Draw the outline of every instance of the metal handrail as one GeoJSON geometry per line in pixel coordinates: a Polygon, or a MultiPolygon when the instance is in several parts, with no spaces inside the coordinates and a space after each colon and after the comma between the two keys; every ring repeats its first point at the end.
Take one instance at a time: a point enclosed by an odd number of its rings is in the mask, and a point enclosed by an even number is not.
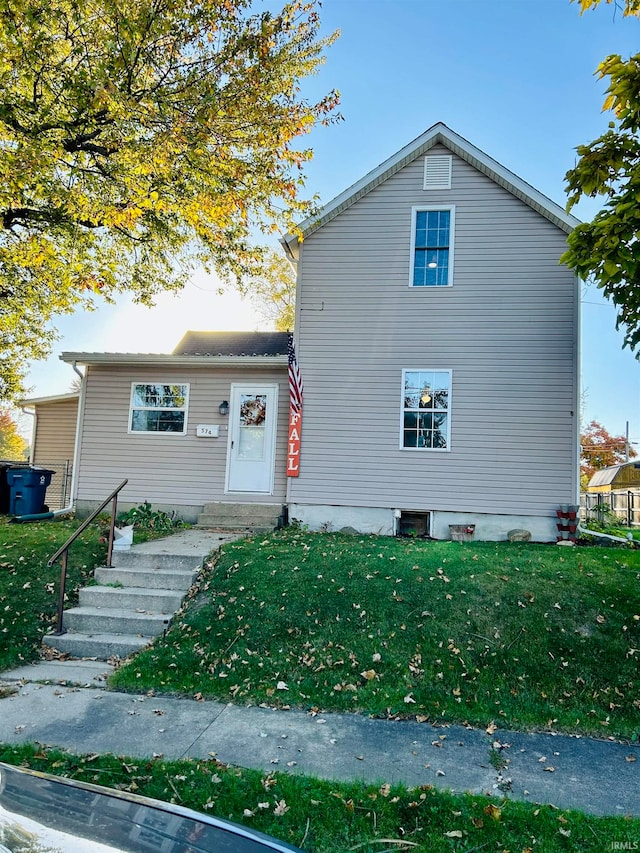
{"type": "Polygon", "coordinates": [[[112,503],[106,566],[111,567],[114,537],[114,531],[117,512],[117,495],[128,482],[126,478],[84,521],[69,538],[52,556],[46,564],[50,568],[62,556],[60,585],[56,631],[54,635],[59,636],[65,633],[63,626],[63,615],[66,584],[68,553],[69,548],[78,537],[100,513],[108,503],[112,503]]]}

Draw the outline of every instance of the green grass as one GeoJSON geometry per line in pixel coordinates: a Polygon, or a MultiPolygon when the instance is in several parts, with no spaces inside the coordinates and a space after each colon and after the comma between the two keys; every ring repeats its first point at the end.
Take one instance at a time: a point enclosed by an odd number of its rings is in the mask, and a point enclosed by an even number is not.
{"type": "MultiPolygon", "coordinates": [[[[38,657],[42,636],[55,625],[59,592],[60,562],[48,569],[47,560],[81,523],[67,520],[19,524],[9,524],[7,518],[0,518],[0,671],[31,661],[38,657]]],[[[71,547],[69,554],[67,593],[70,602],[77,598],[77,589],[91,579],[94,567],[103,562],[106,554],[106,544],[100,541],[103,526],[97,523],[90,526],[71,547]]]]}
{"type": "Polygon", "coordinates": [[[383,853],[390,850],[441,853],[456,851],[482,851],[556,853],[595,853],[615,849],[632,849],[640,837],[640,821],[621,818],[597,818],[558,809],[475,795],[452,795],[427,786],[410,789],[399,786],[332,783],[302,776],[230,768],[213,760],[164,761],[101,755],[79,756],[29,745],[0,747],[0,761],[109,787],[178,804],[255,828],[314,853],[383,853]]]}
{"type": "Polygon", "coordinates": [[[640,650],[640,551],[593,547],[572,549],[528,544],[431,542],[333,534],[310,534],[291,529],[224,547],[181,616],[163,639],[122,667],[111,679],[111,686],[120,690],[171,692],[237,702],[354,712],[387,717],[404,716],[485,726],[493,719],[503,728],[560,730],[637,740],[640,730],[640,701],[636,690],[640,650]]]}

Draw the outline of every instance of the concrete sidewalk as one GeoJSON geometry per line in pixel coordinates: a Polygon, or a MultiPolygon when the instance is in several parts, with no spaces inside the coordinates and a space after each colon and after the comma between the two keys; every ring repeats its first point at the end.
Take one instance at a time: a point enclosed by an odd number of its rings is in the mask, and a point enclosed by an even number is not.
{"type": "Polygon", "coordinates": [[[0,683],[16,686],[18,691],[0,700],[0,743],[36,742],[78,753],[106,752],[135,757],[162,755],[168,759],[213,757],[227,764],[263,770],[306,774],[332,780],[401,783],[411,786],[427,784],[458,792],[484,793],[581,810],[594,815],[640,816],[640,747],[576,737],[496,731],[493,735],[460,726],[435,726],[413,722],[374,720],[354,715],[310,713],[228,705],[215,702],[124,694],[103,690],[109,665],[87,661],[43,663],[0,674],[0,683]],[[499,772],[490,760],[492,750],[509,763],[499,772]]]}

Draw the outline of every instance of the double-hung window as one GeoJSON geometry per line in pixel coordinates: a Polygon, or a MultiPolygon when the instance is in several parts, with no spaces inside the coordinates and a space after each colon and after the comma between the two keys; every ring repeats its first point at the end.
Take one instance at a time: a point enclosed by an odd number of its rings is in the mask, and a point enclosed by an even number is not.
{"type": "Polygon", "coordinates": [[[413,208],[412,226],[411,287],[441,287],[450,286],[453,281],[453,254],[455,207],[446,206],[413,208]]]}
{"type": "Polygon", "coordinates": [[[129,429],[130,432],[145,432],[185,434],[189,385],[185,384],[155,383],[132,383],[129,429]]]}
{"type": "Polygon", "coordinates": [[[450,446],[450,414],[452,373],[448,370],[408,369],[403,371],[403,400],[401,448],[413,449],[448,450],[450,446]]]}

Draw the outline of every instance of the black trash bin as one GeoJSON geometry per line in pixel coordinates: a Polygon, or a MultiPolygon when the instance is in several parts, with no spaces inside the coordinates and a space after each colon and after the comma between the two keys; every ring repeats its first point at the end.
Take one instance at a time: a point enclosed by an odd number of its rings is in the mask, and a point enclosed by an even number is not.
{"type": "Polygon", "coordinates": [[[9,514],[15,516],[36,514],[46,511],[45,502],[46,491],[55,472],[48,469],[31,467],[27,468],[7,468],[6,475],[9,491],[9,514]]]}

